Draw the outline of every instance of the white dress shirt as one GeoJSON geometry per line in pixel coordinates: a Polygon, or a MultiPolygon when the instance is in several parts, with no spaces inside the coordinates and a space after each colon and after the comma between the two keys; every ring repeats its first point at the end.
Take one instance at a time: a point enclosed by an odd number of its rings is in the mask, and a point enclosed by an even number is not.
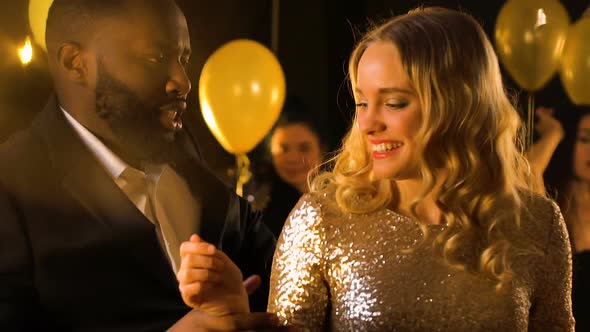
{"type": "Polygon", "coordinates": [[[62,108],[61,108],[66,118],[85,144],[91,151],[115,182],[147,219],[154,223],[162,235],[161,244],[162,248],[167,254],[173,270],[177,272],[180,264],[179,251],[179,246],[183,241],[187,241],[192,233],[198,230],[194,228],[200,222],[200,204],[194,197],[185,181],[168,165],[147,165],[145,173],[130,166],[110,150],[106,145],[62,108]],[[125,189],[126,181],[122,175],[128,167],[135,174],[139,174],[145,178],[146,184],[144,192],[131,194],[125,189]]]}

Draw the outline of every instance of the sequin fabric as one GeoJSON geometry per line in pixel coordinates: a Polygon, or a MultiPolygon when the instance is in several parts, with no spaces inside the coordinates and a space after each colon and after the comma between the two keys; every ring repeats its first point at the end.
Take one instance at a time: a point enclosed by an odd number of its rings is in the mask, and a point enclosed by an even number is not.
{"type": "MultiPolygon", "coordinates": [[[[348,214],[340,212],[332,195],[327,193],[305,194],[289,216],[278,242],[273,264],[269,310],[276,313],[284,324],[304,327],[308,331],[573,331],[574,322],[572,316],[570,295],[571,283],[571,254],[566,230],[559,208],[551,201],[539,197],[529,206],[530,216],[522,220],[521,231],[512,234],[512,239],[522,245],[529,244],[539,249],[536,253],[521,253],[511,256],[516,277],[504,292],[497,292],[493,281],[476,273],[458,270],[445,264],[428,245],[417,246],[422,237],[422,232],[415,221],[387,209],[367,214],[348,214]]],[[[445,225],[433,225],[428,227],[433,235],[444,230],[445,225]]]]}

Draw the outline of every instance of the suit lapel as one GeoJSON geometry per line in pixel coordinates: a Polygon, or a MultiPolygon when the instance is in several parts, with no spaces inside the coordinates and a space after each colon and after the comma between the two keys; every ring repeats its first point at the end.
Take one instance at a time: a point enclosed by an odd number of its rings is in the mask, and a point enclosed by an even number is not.
{"type": "Polygon", "coordinates": [[[168,286],[173,288],[177,287],[173,272],[159,244],[154,227],[117,186],[108,174],[100,165],[91,152],[83,143],[59,109],[55,99],[52,99],[40,115],[33,125],[33,129],[46,143],[53,166],[65,190],[91,215],[100,223],[112,231],[113,241],[119,245],[121,255],[128,255],[168,286]]]}

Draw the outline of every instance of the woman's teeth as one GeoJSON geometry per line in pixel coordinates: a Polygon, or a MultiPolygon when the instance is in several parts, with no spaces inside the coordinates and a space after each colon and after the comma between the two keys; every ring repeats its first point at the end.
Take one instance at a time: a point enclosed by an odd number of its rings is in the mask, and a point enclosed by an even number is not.
{"type": "Polygon", "coordinates": [[[404,144],[400,142],[396,142],[398,143],[387,143],[373,144],[372,148],[373,150],[373,152],[379,152],[377,153],[387,152],[400,147],[404,144]]]}

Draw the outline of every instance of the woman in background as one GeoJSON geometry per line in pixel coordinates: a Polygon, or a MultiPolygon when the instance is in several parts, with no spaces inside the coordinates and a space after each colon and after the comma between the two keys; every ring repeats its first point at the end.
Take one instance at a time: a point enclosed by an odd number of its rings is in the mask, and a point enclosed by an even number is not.
{"type": "Polygon", "coordinates": [[[271,159],[270,168],[263,163],[264,167],[259,164],[254,166],[255,172],[252,182],[247,189],[251,196],[250,200],[256,210],[262,210],[263,221],[275,235],[277,239],[287,217],[300,198],[302,194],[309,191],[308,180],[308,174],[321,164],[323,155],[326,149],[318,126],[304,104],[291,96],[286,102],[281,115],[269,137],[268,150],[271,159]]]}
{"type": "MultiPolygon", "coordinates": [[[[546,154],[553,155],[545,172],[543,168],[548,193],[555,197],[563,213],[569,232],[573,254],[573,276],[572,299],[577,331],[590,331],[590,212],[590,106],[577,106],[562,112],[564,128],[560,130],[565,134],[561,143],[554,152],[550,149],[543,150],[546,154]]],[[[560,129],[555,129],[544,135],[550,135],[560,129]]]]}

